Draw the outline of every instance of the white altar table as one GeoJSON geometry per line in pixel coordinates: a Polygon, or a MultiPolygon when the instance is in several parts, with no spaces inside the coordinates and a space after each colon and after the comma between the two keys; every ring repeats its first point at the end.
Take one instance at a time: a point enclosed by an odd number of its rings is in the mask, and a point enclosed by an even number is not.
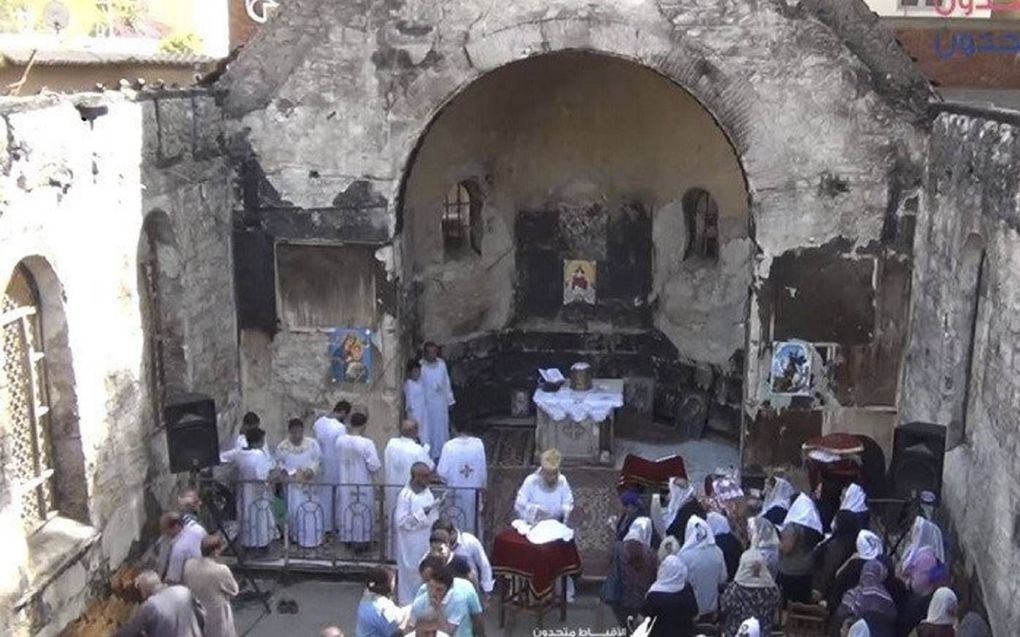
{"type": "Polygon", "coordinates": [[[564,460],[573,462],[600,463],[600,452],[604,450],[611,453],[615,410],[623,405],[623,379],[593,379],[591,390],[580,392],[565,387],[556,392],[545,392],[538,388],[532,397],[536,406],[536,457],[548,448],[556,448],[562,453],[564,460]]]}

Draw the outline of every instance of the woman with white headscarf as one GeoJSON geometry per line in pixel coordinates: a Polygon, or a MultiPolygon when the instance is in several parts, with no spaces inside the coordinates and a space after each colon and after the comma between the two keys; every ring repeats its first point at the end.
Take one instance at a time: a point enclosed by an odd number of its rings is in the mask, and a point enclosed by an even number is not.
{"type": "Polygon", "coordinates": [[[921,516],[917,516],[912,526],[907,546],[902,554],[900,565],[900,573],[907,574],[912,561],[919,550],[925,547],[929,547],[940,564],[946,564],[946,558],[944,544],[941,530],[937,525],[921,516]]]}
{"type": "Polygon", "coordinates": [[[619,584],[615,599],[605,599],[613,609],[620,626],[626,627],[628,616],[637,615],[642,607],[646,593],[656,578],[657,559],[656,554],[651,547],[652,533],[652,523],[649,517],[637,517],[631,524],[629,529],[623,540],[614,545],[610,577],[616,578],[619,584]]]}
{"type": "Polygon", "coordinates": [[[642,608],[642,614],[655,620],[649,637],[694,637],[694,620],[698,615],[698,605],[693,588],[687,580],[688,568],[683,559],[676,555],[667,555],[659,567],[656,580],[649,589],[642,608]]]}
{"type": "Polygon", "coordinates": [[[769,636],[781,599],[780,592],[767,568],[764,557],[760,552],[752,548],[742,554],[734,581],[728,585],[720,600],[720,606],[723,622],[723,634],[727,636],[739,635],[739,626],[742,619],[751,618],[758,624],[762,633],[769,636]]]}
{"type": "Polygon", "coordinates": [[[732,531],[728,519],[720,513],[712,511],[708,514],[707,521],[713,533],[716,545],[722,550],[726,565],[728,579],[732,579],[737,571],[743,547],[732,531]]]}
{"type": "Polygon", "coordinates": [[[958,602],[956,595],[950,588],[942,587],[936,590],[929,605],[926,618],[917,628],[916,633],[917,637],[956,637],[957,610],[958,602]]]}
{"type": "Polygon", "coordinates": [[[782,525],[796,492],[791,483],[782,477],[773,477],[771,487],[767,490],[761,510],[762,516],[777,526],[782,525]]]}
{"type": "Polygon", "coordinates": [[[762,553],[770,574],[775,578],[778,573],[779,549],[780,543],[779,536],[774,524],[764,517],[757,517],[748,519],[748,532],[750,543],[750,548],[755,549],[762,553]]]}
{"type": "Polygon", "coordinates": [[[752,617],[745,620],[741,623],[734,634],[737,637],[761,637],[762,634],[768,635],[769,631],[767,630],[763,631],[758,620],[752,617]]]}
{"type": "Polygon", "coordinates": [[[678,555],[686,563],[688,570],[688,577],[692,585],[697,600],[700,615],[710,615],[718,611],[719,588],[728,581],[725,560],[722,550],[716,545],[714,535],[706,521],[696,516],[689,518],[686,530],[684,543],[678,555]]]}
{"type": "Polygon", "coordinates": [[[863,619],[858,619],[846,628],[844,633],[846,637],[871,637],[871,632],[867,622],[863,619]]]}
{"type": "Polygon", "coordinates": [[[802,493],[796,499],[785,517],[781,530],[779,573],[777,580],[786,602],[811,603],[814,562],[814,549],[823,537],[822,524],[817,508],[810,497],[802,493]]]}
{"type": "Polygon", "coordinates": [[[870,514],[867,502],[867,494],[861,486],[855,483],[851,483],[843,489],[839,510],[848,512],[857,518],[859,525],[859,529],[868,529],[870,522],[870,514]]]}
{"type": "Polygon", "coordinates": [[[694,487],[684,478],[671,477],[669,481],[669,497],[666,511],[662,512],[661,496],[657,494],[652,495],[652,518],[660,537],[671,535],[678,538],[683,537],[688,520],[693,516],[704,518],[706,514],[705,509],[697,499],[694,487]]]}
{"type": "Polygon", "coordinates": [[[845,593],[859,584],[860,577],[863,566],[868,560],[880,560],[888,571],[884,585],[891,595],[897,608],[901,609],[907,597],[907,591],[903,582],[893,574],[893,562],[885,553],[883,541],[879,536],[869,530],[861,530],[857,535],[855,546],[856,550],[837,572],[833,583],[829,590],[827,598],[829,608],[836,608],[845,593]]]}

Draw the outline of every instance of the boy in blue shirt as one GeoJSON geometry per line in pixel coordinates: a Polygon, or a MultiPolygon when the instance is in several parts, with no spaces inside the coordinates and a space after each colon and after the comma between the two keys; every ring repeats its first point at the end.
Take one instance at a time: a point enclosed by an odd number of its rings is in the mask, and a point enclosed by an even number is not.
{"type": "Polygon", "coordinates": [[[482,606],[475,587],[466,579],[456,577],[438,556],[429,556],[421,565],[422,576],[426,583],[420,588],[412,605],[411,616],[417,629],[444,631],[452,637],[484,637],[484,627],[482,617],[482,606]]]}

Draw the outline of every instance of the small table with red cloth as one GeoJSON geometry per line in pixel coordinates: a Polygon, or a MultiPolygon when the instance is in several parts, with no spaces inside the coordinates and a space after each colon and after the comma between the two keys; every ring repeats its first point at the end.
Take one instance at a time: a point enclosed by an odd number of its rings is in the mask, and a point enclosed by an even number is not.
{"type": "Polygon", "coordinates": [[[860,454],[865,450],[859,438],[850,434],[836,433],[810,439],[802,444],[802,451],[809,474],[812,490],[823,480],[832,482],[841,489],[851,482],[859,481],[861,473],[861,463],[860,454]],[[816,450],[822,452],[832,459],[829,461],[821,461],[811,457],[811,452],[816,450]]]}
{"type": "Polygon", "coordinates": [[[646,459],[629,453],[625,458],[621,469],[618,484],[618,489],[621,493],[634,485],[652,493],[656,493],[668,489],[669,478],[676,477],[686,479],[687,476],[683,459],[679,456],[672,456],[655,461],[646,459]]]}
{"type": "Polygon", "coordinates": [[[575,541],[560,540],[544,544],[533,544],[523,535],[511,528],[506,528],[495,537],[490,561],[493,573],[500,580],[500,628],[505,624],[505,605],[524,610],[538,612],[539,627],[547,610],[559,601],[561,621],[566,619],[566,577],[581,573],[581,562],[575,541]],[[562,579],[560,595],[553,595],[557,579],[562,579]]]}

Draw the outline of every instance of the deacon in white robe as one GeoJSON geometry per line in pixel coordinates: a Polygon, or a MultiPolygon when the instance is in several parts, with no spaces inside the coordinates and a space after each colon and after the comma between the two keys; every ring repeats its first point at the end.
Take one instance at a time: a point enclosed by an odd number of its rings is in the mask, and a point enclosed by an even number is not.
{"type": "Polygon", "coordinates": [[[421,431],[424,443],[428,445],[433,459],[438,459],[444,445],[449,438],[449,409],[455,402],[446,362],[438,356],[439,347],[434,343],[430,342],[425,344],[421,375],[425,393],[426,428],[421,431]]]}
{"type": "Polygon", "coordinates": [[[406,484],[412,465],[417,462],[421,462],[427,465],[430,469],[434,466],[426,448],[418,443],[417,423],[413,420],[406,419],[400,423],[400,435],[388,441],[384,451],[384,464],[385,496],[384,511],[388,521],[390,544],[388,555],[394,555],[393,536],[393,513],[395,509],[398,495],[406,484]]]}
{"type": "Polygon", "coordinates": [[[372,541],[375,531],[373,522],[375,511],[375,503],[373,483],[373,474],[380,469],[381,465],[374,442],[363,435],[367,419],[363,413],[355,413],[351,416],[349,434],[340,436],[335,441],[335,451],[339,465],[339,481],[341,485],[337,490],[337,538],[343,542],[368,543],[372,541]]]}
{"type": "Polygon", "coordinates": [[[276,463],[264,447],[264,431],[256,429],[247,432],[247,448],[230,450],[221,454],[221,462],[235,464],[238,469],[238,479],[241,483],[236,495],[237,519],[240,528],[239,535],[241,545],[247,548],[265,548],[275,536],[275,518],[272,507],[273,495],[267,481],[276,463]]]}
{"type": "Polygon", "coordinates": [[[418,568],[424,555],[430,550],[429,541],[432,523],[436,521],[441,500],[436,500],[428,487],[431,470],[428,465],[416,461],[410,469],[410,481],[400,492],[394,514],[396,557],[398,572],[398,584],[397,599],[399,606],[407,605],[414,601],[415,594],[422,583],[418,568]]]}
{"type": "Polygon", "coordinates": [[[410,360],[407,365],[404,387],[405,409],[405,417],[418,423],[420,434],[427,438],[428,426],[426,403],[426,391],[422,379],[422,367],[419,360],[410,360]]]}
{"type": "Polygon", "coordinates": [[[320,496],[323,506],[326,532],[332,532],[335,527],[335,518],[333,509],[334,491],[331,486],[339,483],[339,467],[335,449],[337,437],[346,433],[345,420],[351,409],[350,403],[346,401],[339,401],[334,407],[332,413],[321,416],[313,424],[312,432],[322,451],[322,468],[319,480],[324,485],[320,487],[320,496]]]}
{"type": "Polygon", "coordinates": [[[310,483],[315,483],[320,472],[321,450],[317,441],[312,438],[304,436],[304,425],[300,419],[292,419],[288,425],[288,438],[277,446],[277,461],[289,482],[287,489],[287,503],[289,534],[292,540],[302,547],[309,548],[318,546],[322,544],[325,528],[324,510],[321,500],[319,487],[310,483]]]}
{"type": "Polygon", "coordinates": [[[451,487],[442,512],[443,517],[451,520],[458,529],[464,529],[477,536],[481,536],[481,529],[477,519],[480,512],[477,506],[487,487],[487,467],[484,446],[480,439],[471,435],[467,427],[462,425],[459,429],[459,435],[447,442],[444,446],[435,472],[451,487]]]}

